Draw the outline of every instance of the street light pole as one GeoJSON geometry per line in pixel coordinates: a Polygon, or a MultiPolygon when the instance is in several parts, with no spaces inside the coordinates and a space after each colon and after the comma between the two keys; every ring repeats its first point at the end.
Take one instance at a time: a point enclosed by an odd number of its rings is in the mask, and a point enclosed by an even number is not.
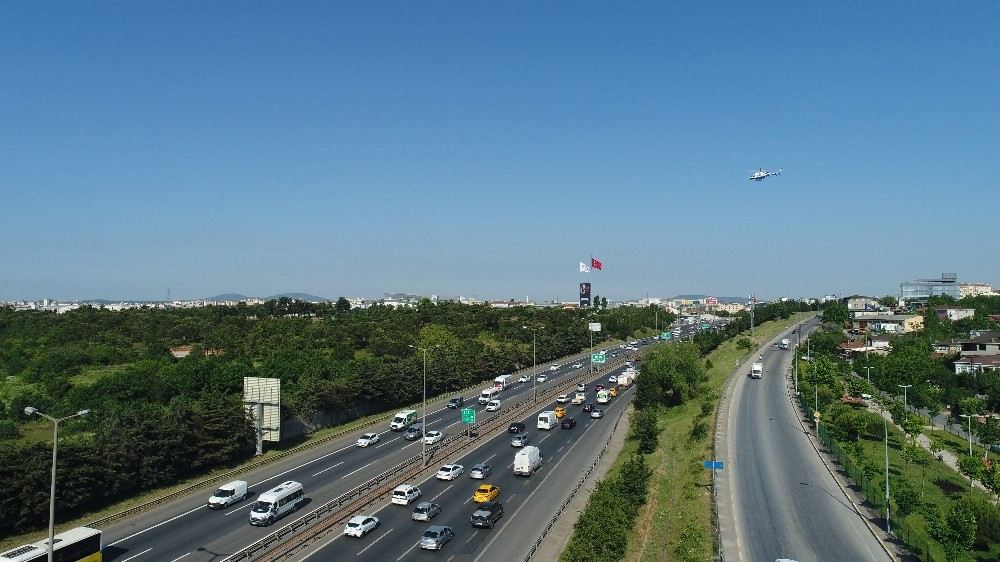
{"type": "Polygon", "coordinates": [[[891,535],[890,514],[890,504],[889,475],[888,437],[887,424],[887,420],[883,414],[885,438],[885,492],[886,514],[886,533],[891,535]]]}
{"type": "Polygon", "coordinates": [[[907,394],[907,390],[908,388],[914,386],[911,384],[907,385],[903,385],[899,384],[897,386],[904,389],[904,412],[907,412],[907,400],[906,398],[907,394]]]}
{"type": "Polygon", "coordinates": [[[85,416],[90,413],[90,410],[82,410],[72,415],[61,418],[55,418],[45,414],[31,406],[24,407],[24,413],[29,416],[33,415],[37,415],[53,422],[53,443],[50,494],[48,541],[47,550],[48,562],[53,562],[54,530],[55,508],[56,478],[58,433],[58,427],[60,422],[77,417],[85,416]]]}
{"type": "MultiPolygon", "coordinates": [[[[426,443],[427,423],[426,410],[427,388],[426,380],[427,368],[427,348],[417,347],[409,345],[410,348],[417,349],[423,353],[423,370],[422,393],[421,435],[422,449],[421,457],[422,465],[426,467],[426,443]]],[[[429,349],[437,349],[441,345],[435,345],[429,349]]]]}
{"type": "Polygon", "coordinates": [[[873,367],[869,366],[865,366],[864,369],[866,370],[867,380],[869,386],[871,385],[870,378],[870,372],[873,367]]]}
{"type": "Polygon", "coordinates": [[[960,414],[960,417],[964,418],[968,418],[969,422],[968,429],[969,455],[972,456],[973,452],[972,447],[971,422],[973,416],[966,414],[960,414]]]}
{"type": "MultiPolygon", "coordinates": [[[[536,385],[537,381],[537,370],[536,347],[536,334],[539,327],[535,326],[535,327],[522,326],[523,329],[530,329],[532,332],[533,366],[531,378],[532,378],[533,401],[537,400],[537,389],[536,385]]],[[[592,345],[592,332],[591,335],[591,347],[592,345]]]]}

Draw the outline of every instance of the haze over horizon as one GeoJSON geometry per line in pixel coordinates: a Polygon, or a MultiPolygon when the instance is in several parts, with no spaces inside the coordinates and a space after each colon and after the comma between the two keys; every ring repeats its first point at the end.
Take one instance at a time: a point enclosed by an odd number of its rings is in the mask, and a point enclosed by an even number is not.
{"type": "Polygon", "coordinates": [[[962,282],[1000,283],[1000,264],[987,249],[1000,235],[995,213],[1000,175],[1000,88],[998,4],[912,5],[762,3],[747,6],[571,3],[500,5],[385,2],[283,6],[11,4],[0,22],[0,62],[6,86],[0,90],[0,199],[7,211],[0,227],[0,300],[59,299],[161,300],[202,298],[229,291],[261,296],[297,291],[333,298],[400,292],[490,298],[575,299],[579,262],[597,256],[606,268],[590,275],[594,294],[616,300],[693,293],[777,297],[897,293],[900,282],[954,271],[962,282]],[[784,171],[759,183],[747,179],[759,167],[784,171]]]}

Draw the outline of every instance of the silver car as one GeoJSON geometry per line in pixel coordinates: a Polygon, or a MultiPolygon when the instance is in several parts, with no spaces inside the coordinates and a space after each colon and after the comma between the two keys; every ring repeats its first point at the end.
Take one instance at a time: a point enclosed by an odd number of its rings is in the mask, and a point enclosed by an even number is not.
{"type": "Polygon", "coordinates": [[[473,479],[484,479],[492,474],[492,470],[491,466],[485,463],[478,463],[472,467],[470,472],[469,477],[473,479]]]}
{"type": "Polygon", "coordinates": [[[420,542],[421,549],[432,550],[441,550],[446,543],[456,537],[453,531],[450,527],[438,525],[428,527],[421,537],[420,542]]]}
{"type": "Polygon", "coordinates": [[[412,519],[416,521],[430,521],[432,518],[441,513],[441,506],[435,503],[424,501],[426,502],[420,502],[415,508],[412,514],[412,519]]]}

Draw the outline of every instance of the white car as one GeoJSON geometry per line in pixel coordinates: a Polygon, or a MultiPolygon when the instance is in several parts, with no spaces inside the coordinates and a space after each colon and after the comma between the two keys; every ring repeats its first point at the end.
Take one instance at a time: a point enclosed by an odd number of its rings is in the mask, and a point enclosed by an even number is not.
{"type": "Polygon", "coordinates": [[[441,467],[434,477],[440,480],[453,480],[458,476],[464,473],[464,468],[462,465],[454,464],[448,464],[441,467]]]}
{"type": "Polygon", "coordinates": [[[366,534],[379,526],[380,522],[378,518],[374,516],[362,515],[355,515],[347,523],[344,530],[345,535],[361,538],[366,534]]]}
{"type": "Polygon", "coordinates": [[[573,364],[573,368],[575,369],[579,369],[583,367],[583,364],[580,362],[578,362],[573,364]]]}
{"type": "Polygon", "coordinates": [[[444,437],[443,433],[439,431],[430,431],[425,434],[424,439],[424,443],[428,445],[432,445],[437,443],[441,441],[444,437]]]}
{"type": "Polygon", "coordinates": [[[391,503],[399,505],[407,505],[414,500],[421,496],[421,492],[419,488],[415,486],[407,484],[403,484],[394,489],[392,495],[391,503]]]}
{"type": "Polygon", "coordinates": [[[562,404],[564,404],[570,401],[568,394],[562,394],[557,397],[556,402],[562,404]]]}
{"type": "Polygon", "coordinates": [[[544,374],[540,374],[539,376],[538,374],[537,381],[538,383],[542,383],[546,381],[547,380],[547,376],[544,374]]]}
{"type": "Polygon", "coordinates": [[[613,375],[611,375],[608,379],[609,384],[616,384],[617,382],[617,376],[613,375]]]}
{"type": "Polygon", "coordinates": [[[379,435],[376,433],[365,433],[357,440],[356,445],[358,447],[367,447],[378,443],[379,439],[379,435]]]}
{"type": "Polygon", "coordinates": [[[586,383],[581,382],[580,384],[579,382],[576,388],[577,392],[585,392],[586,390],[586,383]]]}
{"type": "Polygon", "coordinates": [[[516,381],[519,383],[526,383],[530,381],[530,377],[527,375],[523,375],[516,381]]]}
{"type": "Polygon", "coordinates": [[[499,411],[501,407],[500,400],[490,400],[487,404],[485,410],[489,412],[499,411]]]}
{"type": "Polygon", "coordinates": [[[561,366],[560,364],[556,363],[554,364],[552,364],[549,369],[552,371],[554,371],[558,370],[561,366]]]}

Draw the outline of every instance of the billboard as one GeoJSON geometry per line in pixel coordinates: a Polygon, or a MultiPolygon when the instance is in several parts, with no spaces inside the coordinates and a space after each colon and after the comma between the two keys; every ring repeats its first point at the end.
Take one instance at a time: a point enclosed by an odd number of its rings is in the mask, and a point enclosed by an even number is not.
{"type": "Polygon", "coordinates": [[[280,379],[274,378],[244,377],[244,384],[243,399],[245,407],[255,426],[257,432],[258,454],[262,453],[262,441],[276,442],[280,441],[280,425],[281,421],[280,408],[280,379]]]}
{"type": "Polygon", "coordinates": [[[579,283],[579,289],[580,307],[587,307],[591,305],[591,283],[579,283]]]}

